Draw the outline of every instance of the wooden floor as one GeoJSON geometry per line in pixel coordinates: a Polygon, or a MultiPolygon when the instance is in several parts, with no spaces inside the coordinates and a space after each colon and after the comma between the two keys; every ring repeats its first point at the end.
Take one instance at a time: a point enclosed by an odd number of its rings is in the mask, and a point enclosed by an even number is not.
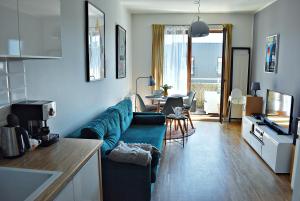
{"type": "Polygon", "coordinates": [[[241,131],[240,124],[236,123],[229,125],[221,125],[215,122],[195,122],[196,133],[189,138],[184,149],[177,143],[167,143],[162,159],[158,177],[152,196],[152,201],[290,201],[291,193],[289,175],[276,175],[268,167],[241,137],[241,131]]]}

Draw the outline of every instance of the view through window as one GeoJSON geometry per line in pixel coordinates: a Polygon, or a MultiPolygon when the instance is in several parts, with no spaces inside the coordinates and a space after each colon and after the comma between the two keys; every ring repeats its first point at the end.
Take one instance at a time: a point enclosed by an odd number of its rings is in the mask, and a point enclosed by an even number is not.
{"type": "Polygon", "coordinates": [[[218,115],[220,110],[220,97],[221,87],[222,65],[223,34],[224,33],[210,33],[210,35],[206,37],[198,38],[192,38],[191,77],[191,89],[196,92],[196,109],[194,110],[194,114],[207,115],[207,114],[214,115],[218,115]]]}

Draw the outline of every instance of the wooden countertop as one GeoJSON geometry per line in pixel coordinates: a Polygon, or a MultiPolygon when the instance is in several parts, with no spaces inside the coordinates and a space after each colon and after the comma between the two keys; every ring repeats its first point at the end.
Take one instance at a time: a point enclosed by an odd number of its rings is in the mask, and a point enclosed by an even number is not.
{"type": "Polygon", "coordinates": [[[15,159],[6,159],[0,158],[0,166],[5,167],[23,168],[30,169],[53,171],[59,171],[63,173],[35,200],[37,201],[49,201],[54,199],[57,195],[67,184],[86,162],[99,150],[101,145],[102,145],[103,141],[99,140],[77,139],[72,139],[62,138],[57,143],[45,148],[39,148],[32,152],[28,152],[23,156],[19,158],[15,159]]]}

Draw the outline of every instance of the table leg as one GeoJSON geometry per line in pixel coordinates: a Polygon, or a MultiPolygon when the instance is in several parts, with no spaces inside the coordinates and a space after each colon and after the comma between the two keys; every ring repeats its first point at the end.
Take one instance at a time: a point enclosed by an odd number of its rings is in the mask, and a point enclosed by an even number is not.
{"type": "Polygon", "coordinates": [[[183,128],[180,122],[180,120],[178,120],[178,124],[182,133],[183,146],[184,148],[184,144],[185,134],[183,128]]]}
{"type": "Polygon", "coordinates": [[[184,122],[184,127],[186,132],[188,132],[188,130],[187,126],[188,122],[185,121],[187,120],[183,120],[184,122]]]}
{"type": "Polygon", "coordinates": [[[176,123],[180,120],[173,120],[175,121],[174,125],[175,123],[174,127],[175,125],[175,129],[177,132],[178,128],[178,123],[176,123]]]}
{"type": "Polygon", "coordinates": [[[170,125],[169,129],[170,133],[170,140],[171,138],[172,133],[171,132],[172,128],[172,124],[173,120],[170,120],[170,125]]]}
{"type": "Polygon", "coordinates": [[[190,111],[188,111],[188,116],[187,114],[188,117],[192,128],[194,129],[194,127],[191,117],[190,111]]]}
{"type": "Polygon", "coordinates": [[[166,146],[167,134],[167,133],[169,122],[168,118],[166,121],[166,129],[165,134],[164,143],[166,146]]]}
{"type": "MultiPolygon", "coordinates": [[[[189,133],[189,120],[187,120],[187,136],[189,133]]],[[[186,138],[187,140],[188,142],[188,137],[186,138]]]]}

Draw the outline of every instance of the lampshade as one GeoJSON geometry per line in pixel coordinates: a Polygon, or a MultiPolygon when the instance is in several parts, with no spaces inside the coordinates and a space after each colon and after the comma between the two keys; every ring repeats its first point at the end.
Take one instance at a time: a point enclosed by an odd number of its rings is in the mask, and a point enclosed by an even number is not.
{"type": "Polygon", "coordinates": [[[257,90],[261,90],[260,83],[261,82],[252,82],[251,89],[251,90],[256,91],[257,90]]]}
{"type": "Polygon", "coordinates": [[[148,86],[155,86],[155,81],[151,75],[149,78],[149,81],[148,86]]]}
{"type": "Polygon", "coordinates": [[[207,24],[205,22],[201,21],[199,17],[198,16],[198,20],[197,21],[192,23],[190,29],[190,33],[191,37],[204,37],[209,35],[209,28],[207,24]]]}

